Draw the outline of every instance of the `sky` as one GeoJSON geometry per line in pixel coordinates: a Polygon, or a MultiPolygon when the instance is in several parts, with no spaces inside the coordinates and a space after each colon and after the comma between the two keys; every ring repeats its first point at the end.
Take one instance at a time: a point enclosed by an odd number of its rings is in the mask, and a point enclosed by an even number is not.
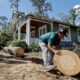
{"type": "MultiPolygon", "coordinates": [[[[59,18],[59,14],[62,13],[66,14],[67,15],[68,15],[70,10],[77,4],[80,4],[80,0],[46,0],[46,1],[51,3],[53,10],[52,12],[48,12],[48,14],[51,18],[54,17],[57,19],[59,18]]],[[[9,0],[0,0],[0,16],[6,16],[8,19],[9,21],[11,18],[12,12],[12,8],[11,10],[9,0]]],[[[19,8],[19,12],[20,11],[28,13],[32,12],[34,9],[32,6],[32,2],[31,4],[30,0],[20,0],[19,8]]]]}

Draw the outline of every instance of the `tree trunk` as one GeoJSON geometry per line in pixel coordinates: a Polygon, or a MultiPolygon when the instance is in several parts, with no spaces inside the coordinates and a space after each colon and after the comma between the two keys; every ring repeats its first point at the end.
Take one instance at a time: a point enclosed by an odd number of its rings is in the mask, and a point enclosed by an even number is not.
{"type": "Polygon", "coordinates": [[[3,50],[4,51],[7,53],[11,54],[12,55],[18,56],[19,57],[23,57],[24,55],[24,49],[20,47],[16,47],[8,46],[9,47],[4,47],[3,50]]]}

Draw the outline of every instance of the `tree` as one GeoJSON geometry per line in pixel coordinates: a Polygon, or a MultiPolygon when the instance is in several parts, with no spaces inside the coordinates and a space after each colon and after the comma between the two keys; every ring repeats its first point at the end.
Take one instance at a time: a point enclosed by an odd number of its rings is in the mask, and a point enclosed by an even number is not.
{"type": "Polygon", "coordinates": [[[72,9],[71,11],[70,9],[70,17],[72,25],[73,24],[77,24],[74,22],[76,22],[78,14],[76,14],[76,11],[72,9]]]}
{"type": "Polygon", "coordinates": [[[70,23],[70,16],[68,15],[63,14],[65,13],[60,13],[59,16],[61,21],[65,22],[70,23]]]}
{"type": "Polygon", "coordinates": [[[0,23],[2,27],[2,30],[5,31],[6,31],[7,27],[7,22],[8,24],[7,19],[8,21],[7,17],[3,16],[1,16],[0,19],[0,23]]]}
{"type": "Polygon", "coordinates": [[[6,20],[8,20],[6,16],[0,16],[0,24],[4,25],[6,20]]]}
{"type": "Polygon", "coordinates": [[[73,24],[76,24],[78,14],[76,14],[76,11],[72,9],[69,11],[69,15],[67,15],[63,14],[63,13],[59,15],[60,17],[60,19],[61,21],[73,24]]]}
{"type": "Polygon", "coordinates": [[[8,41],[12,40],[12,39],[11,35],[3,31],[0,31],[0,51],[5,45],[6,47],[6,45],[8,41]]]}
{"type": "Polygon", "coordinates": [[[32,2],[32,6],[35,7],[35,12],[39,15],[44,16],[48,16],[47,13],[48,11],[52,11],[52,8],[51,3],[47,2],[45,1],[47,0],[29,0],[32,2]]]}
{"type": "Polygon", "coordinates": [[[11,4],[10,8],[11,6],[11,8],[15,8],[18,13],[19,4],[20,0],[9,0],[9,1],[11,4]]]}
{"type": "Polygon", "coordinates": [[[7,20],[8,20],[6,16],[0,16],[0,25],[3,26],[4,26],[7,20]]]}

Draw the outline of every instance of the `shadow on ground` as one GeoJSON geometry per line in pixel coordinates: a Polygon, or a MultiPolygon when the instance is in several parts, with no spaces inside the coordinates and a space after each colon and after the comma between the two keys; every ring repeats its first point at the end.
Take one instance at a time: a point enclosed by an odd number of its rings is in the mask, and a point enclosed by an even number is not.
{"type": "MultiPolygon", "coordinates": [[[[30,61],[37,64],[41,64],[42,65],[43,64],[43,60],[41,58],[31,57],[27,55],[24,56],[26,57],[21,58],[13,56],[10,55],[10,56],[1,55],[0,53],[0,61],[1,63],[14,64],[26,64],[28,60],[29,61],[30,61]]],[[[58,80],[60,76],[64,77],[65,75],[59,72],[58,70],[54,69],[48,72],[57,76],[56,77],[58,80]]],[[[80,80],[80,74],[77,75],[72,77],[75,78],[76,80],[80,80]]]]}
{"type": "Polygon", "coordinates": [[[4,63],[13,64],[19,63],[19,64],[23,63],[22,64],[27,62],[25,61],[30,61],[37,64],[42,64],[43,63],[42,59],[41,59],[34,57],[28,57],[28,55],[24,55],[26,56],[24,57],[19,58],[21,57],[10,56],[12,55],[8,56],[0,55],[0,62],[4,63]]]}
{"type": "MultiPolygon", "coordinates": [[[[52,69],[54,70],[48,71],[52,74],[55,74],[57,79],[59,79],[60,76],[65,77],[63,76],[68,77],[70,77],[68,76],[63,74],[56,69],[52,69]]],[[[76,80],[80,80],[80,73],[74,76],[70,76],[71,77],[75,78],[76,80]]]]}

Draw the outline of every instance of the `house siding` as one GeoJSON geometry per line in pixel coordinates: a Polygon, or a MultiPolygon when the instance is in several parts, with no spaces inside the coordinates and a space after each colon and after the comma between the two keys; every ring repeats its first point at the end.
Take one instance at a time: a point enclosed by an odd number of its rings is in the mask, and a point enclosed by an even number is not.
{"type": "MultiPolygon", "coordinates": [[[[70,26],[71,38],[71,42],[65,41],[61,41],[60,44],[61,46],[66,47],[72,47],[73,46],[73,42],[77,42],[76,43],[78,42],[77,32],[77,28],[76,27],[70,26]]],[[[58,31],[59,29],[59,24],[61,23],[53,22],[53,31],[58,31]]]]}
{"type": "Polygon", "coordinates": [[[72,47],[73,46],[73,42],[77,43],[78,41],[77,32],[77,28],[72,26],[70,26],[71,38],[71,42],[63,41],[61,41],[60,45],[64,47],[72,47]]]}
{"type": "MultiPolygon", "coordinates": [[[[60,44],[62,47],[72,47],[73,42],[77,42],[76,43],[78,42],[77,31],[77,27],[71,26],[70,27],[71,37],[71,41],[61,41],[60,44]]],[[[59,29],[59,24],[61,24],[57,22],[53,22],[53,31],[58,31],[59,29]]],[[[38,38],[39,36],[39,28],[36,28],[35,33],[35,37],[38,38]]],[[[51,32],[51,25],[49,24],[48,23],[46,27],[47,31],[47,32],[51,32]]]]}
{"type": "Polygon", "coordinates": [[[39,28],[36,28],[35,33],[35,37],[38,38],[39,36],[39,28]]]}
{"type": "Polygon", "coordinates": [[[70,27],[71,29],[71,40],[72,42],[76,42],[77,44],[78,40],[77,32],[77,28],[72,26],[70,27]]]}
{"type": "Polygon", "coordinates": [[[72,50],[74,49],[72,42],[61,41],[60,44],[61,48],[72,50]]]}
{"type": "Polygon", "coordinates": [[[47,32],[51,32],[51,27],[48,23],[47,25],[46,29],[47,27],[47,32]]]}
{"type": "Polygon", "coordinates": [[[59,23],[55,22],[53,22],[53,31],[58,31],[59,29],[59,23]]]}

